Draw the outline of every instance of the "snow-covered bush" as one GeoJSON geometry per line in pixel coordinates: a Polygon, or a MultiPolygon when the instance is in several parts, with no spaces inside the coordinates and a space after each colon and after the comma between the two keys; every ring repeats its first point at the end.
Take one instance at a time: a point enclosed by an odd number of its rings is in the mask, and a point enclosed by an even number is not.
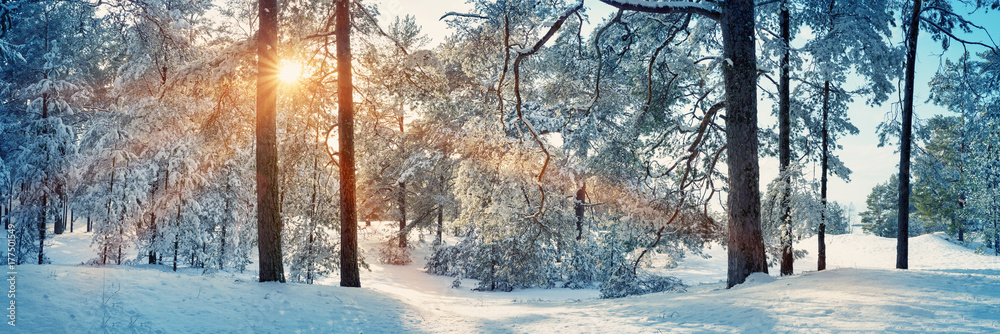
{"type": "Polygon", "coordinates": [[[516,288],[541,287],[553,287],[561,278],[560,271],[555,262],[556,250],[552,245],[530,235],[512,236],[497,240],[482,239],[482,234],[472,229],[458,245],[438,248],[427,261],[426,268],[429,273],[439,275],[455,276],[480,280],[479,285],[474,289],[484,291],[511,291],[516,288]]]}
{"type": "Polygon", "coordinates": [[[409,247],[400,247],[398,237],[393,237],[381,243],[379,247],[379,260],[381,263],[395,265],[406,265],[411,263],[412,261],[409,250],[409,247]]]}
{"type": "Polygon", "coordinates": [[[621,266],[617,272],[601,285],[601,298],[618,298],[635,295],[641,295],[651,293],[671,291],[678,291],[683,292],[686,288],[679,279],[673,277],[644,274],[637,274],[633,272],[628,268],[621,266]]]}

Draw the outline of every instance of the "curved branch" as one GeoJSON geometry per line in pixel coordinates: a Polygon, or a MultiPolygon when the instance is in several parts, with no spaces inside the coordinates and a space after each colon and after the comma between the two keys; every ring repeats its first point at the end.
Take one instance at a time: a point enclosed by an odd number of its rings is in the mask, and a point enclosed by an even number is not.
{"type": "Polygon", "coordinates": [[[541,195],[540,203],[537,210],[532,216],[533,221],[545,230],[546,228],[539,219],[542,215],[544,209],[546,196],[542,181],[551,159],[551,155],[545,147],[533,125],[524,117],[522,110],[522,98],[520,92],[520,68],[521,62],[529,56],[539,51],[544,45],[561,27],[564,22],[572,15],[578,11],[583,7],[583,1],[581,0],[577,5],[564,12],[549,29],[545,35],[535,43],[531,49],[517,51],[518,54],[513,63],[515,103],[515,109],[519,120],[529,131],[533,139],[542,151],[545,157],[541,170],[536,178],[536,183],[541,195]]]}
{"type": "Polygon", "coordinates": [[[626,0],[600,0],[601,2],[620,9],[637,11],[641,12],[670,14],[671,13],[681,13],[698,14],[717,21],[721,18],[721,13],[717,5],[711,2],[668,1],[626,0]]]}
{"type": "Polygon", "coordinates": [[[444,19],[450,16],[462,17],[471,18],[485,19],[489,19],[489,17],[481,15],[468,13],[448,12],[439,18],[439,21],[444,19]]]}
{"type": "Polygon", "coordinates": [[[925,23],[930,25],[936,29],[940,32],[946,35],[954,40],[966,45],[976,45],[984,47],[988,49],[993,53],[1000,56],[1000,48],[983,43],[979,42],[965,40],[956,36],[951,32],[941,27],[935,23],[925,18],[921,17],[920,20],[925,23]]]}

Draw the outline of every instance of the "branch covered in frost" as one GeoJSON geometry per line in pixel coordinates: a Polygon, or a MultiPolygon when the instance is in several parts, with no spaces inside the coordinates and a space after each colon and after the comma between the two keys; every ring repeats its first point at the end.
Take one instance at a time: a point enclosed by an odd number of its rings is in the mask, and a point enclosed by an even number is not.
{"type": "Polygon", "coordinates": [[[601,2],[623,10],[630,10],[653,13],[685,13],[696,14],[704,16],[717,21],[721,15],[718,5],[714,2],[706,1],[697,2],[685,1],[658,1],[636,0],[600,0],[601,2]]]}
{"type": "Polygon", "coordinates": [[[488,17],[481,15],[468,13],[448,12],[439,18],[439,21],[444,19],[450,16],[462,17],[473,18],[484,19],[488,19],[488,17]]]}

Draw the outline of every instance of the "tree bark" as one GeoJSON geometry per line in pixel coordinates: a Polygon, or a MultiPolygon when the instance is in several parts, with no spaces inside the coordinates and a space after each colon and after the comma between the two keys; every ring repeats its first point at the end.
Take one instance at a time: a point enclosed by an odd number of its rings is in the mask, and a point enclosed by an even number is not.
{"type": "Polygon", "coordinates": [[[258,13],[260,24],[257,43],[258,67],[257,81],[256,154],[258,215],[257,219],[259,262],[259,282],[280,281],[285,282],[282,259],[281,238],[282,222],[280,216],[279,189],[276,134],[277,65],[278,61],[277,47],[278,39],[277,0],[259,0],[258,13]]]}
{"type": "Polygon", "coordinates": [[[912,131],[913,97],[916,53],[920,19],[919,17],[922,4],[922,0],[914,0],[907,40],[907,47],[904,90],[900,151],[899,192],[897,211],[898,224],[896,269],[908,269],[908,245],[910,174],[910,166],[912,131]]]}
{"type": "Polygon", "coordinates": [[[38,224],[40,239],[39,238],[38,265],[44,264],[44,244],[46,236],[46,228],[47,204],[47,194],[43,191],[40,219],[38,224]]]}
{"type": "Polygon", "coordinates": [[[178,197],[177,211],[175,223],[175,236],[173,244],[173,257],[172,270],[176,272],[177,270],[179,246],[180,222],[181,218],[181,200],[179,192],[178,197]]]}
{"type": "Polygon", "coordinates": [[[443,219],[443,207],[439,206],[437,211],[437,222],[436,241],[436,245],[441,245],[443,240],[442,241],[443,219]]]}
{"type": "Polygon", "coordinates": [[[338,129],[340,178],[341,186],[340,193],[341,215],[341,286],[350,287],[360,287],[357,247],[357,224],[355,191],[356,185],[354,150],[353,91],[351,63],[350,34],[351,25],[350,0],[337,0],[335,14],[336,47],[338,80],[338,129]]]}
{"type": "Polygon", "coordinates": [[[768,269],[764,249],[760,220],[760,204],[757,124],[756,73],[754,6],[753,0],[727,1],[720,19],[723,41],[723,55],[727,62],[723,66],[726,96],[727,124],[726,137],[729,175],[728,214],[728,273],[727,288],[743,283],[750,274],[757,272],[767,273],[768,269]]]}
{"type": "Polygon", "coordinates": [[[399,224],[399,241],[398,245],[400,248],[407,247],[407,235],[405,231],[407,221],[406,198],[406,182],[399,182],[399,209],[400,213],[399,224]]]}
{"type": "MultiPolygon", "coordinates": [[[[111,221],[112,212],[113,194],[117,156],[112,156],[112,167],[110,176],[109,189],[109,198],[107,206],[107,224],[110,225],[111,221]]],[[[103,242],[103,247],[101,264],[103,265],[106,264],[107,254],[107,232],[105,231],[103,242]]],[[[114,149],[117,150],[117,144],[115,144],[114,149]]]]}
{"type": "Polygon", "coordinates": [[[792,244],[791,197],[791,178],[788,172],[790,161],[790,77],[789,73],[790,41],[790,21],[787,0],[781,2],[781,6],[779,22],[783,48],[780,63],[779,96],[779,170],[784,183],[783,195],[780,202],[781,218],[781,254],[780,275],[793,275],[793,266],[794,260],[792,244]]]}
{"type": "Polygon", "coordinates": [[[825,81],[824,86],[822,113],[822,126],[821,133],[822,139],[821,156],[821,216],[820,223],[818,227],[818,252],[817,271],[825,270],[826,266],[826,254],[825,233],[827,217],[827,201],[828,179],[829,135],[828,127],[829,107],[830,81],[825,81]]]}
{"type": "Polygon", "coordinates": [[[578,234],[576,238],[577,242],[578,241],[582,240],[583,225],[585,214],[585,208],[584,204],[586,199],[586,184],[584,183],[582,187],[576,192],[574,207],[577,220],[576,221],[576,225],[578,234]]]}
{"type": "Polygon", "coordinates": [[[150,249],[148,252],[148,264],[156,264],[156,254],[155,249],[157,228],[156,227],[156,213],[152,211],[150,221],[150,227],[151,231],[150,232],[151,236],[150,243],[150,249]]]}

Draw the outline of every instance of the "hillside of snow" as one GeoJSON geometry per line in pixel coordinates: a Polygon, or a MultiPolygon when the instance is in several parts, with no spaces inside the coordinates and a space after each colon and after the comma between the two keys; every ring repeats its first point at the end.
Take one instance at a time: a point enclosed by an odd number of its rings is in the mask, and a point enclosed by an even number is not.
{"type": "Polygon", "coordinates": [[[428,275],[422,269],[429,244],[415,242],[414,263],[406,266],[389,266],[374,262],[372,254],[382,233],[363,233],[362,247],[367,251],[371,271],[362,271],[362,288],[340,288],[338,276],[324,278],[315,285],[254,282],[252,273],[203,273],[188,268],[175,273],[167,267],[145,265],[96,267],[78,265],[94,256],[89,246],[91,234],[75,233],[55,236],[48,248],[53,265],[25,265],[16,267],[16,332],[33,333],[417,333],[574,333],[741,332],[745,333],[858,331],[969,332],[1000,332],[1000,258],[978,254],[937,234],[911,238],[910,270],[894,270],[896,240],[856,234],[828,236],[828,269],[815,273],[815,239],[807,239],[795,246],[810,252],[808,256],[795,262],[797,275],[777,278],[761,274],[752,275],[745,284],[724,290],[726,251],[717,245],[705,251],[710,258],[688,256],[672,269],[650,268],[661,273],[678,276],[691,286],[687,292],[654,294],[602,301],[597,290],[529,289],[510,292],[476,292],[474,280],[464,280],[460,288],[450,288],[453,278],[428,275]]]}

